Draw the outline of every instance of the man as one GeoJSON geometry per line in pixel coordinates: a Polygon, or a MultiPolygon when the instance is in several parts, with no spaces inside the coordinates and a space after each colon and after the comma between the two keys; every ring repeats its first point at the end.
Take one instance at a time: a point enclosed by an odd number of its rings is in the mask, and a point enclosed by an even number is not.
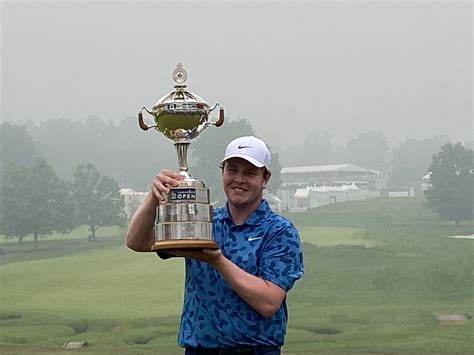
{"type": "MultiPolygon", "coordinates": [[[[286,301],[286,294],[303,274],[303,260],[298,233],[292,223],[273,212],[262,196],[271,175],[271,154],[263,141],[253,136],[236,138],[227,146],[224,158],[221,162],[223,188],[227,197],[226,207],[215,209],[213,223],[213,236],[221,250],[185,251],[174,252],[175,256],[184,256],[186,261],[185,294],[178,341],[188,355],[213,354],[280,354],[280,348],[284,342],[288,317],[286,301]]],[[[132,217],[127,236],[127,246],[136,251],[149,251],[154,241],[153,227],[156,207],[169,191],[169,186],[176,186],[183,177],[178,173],[163,169],[154,179],[150,193],[132,217]]]]}

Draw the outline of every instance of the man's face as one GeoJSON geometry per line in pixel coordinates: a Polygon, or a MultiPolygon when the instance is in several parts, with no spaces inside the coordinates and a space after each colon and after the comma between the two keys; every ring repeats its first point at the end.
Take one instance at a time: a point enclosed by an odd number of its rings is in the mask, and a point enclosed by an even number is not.
{"type": "Polygon", "coordinates": [[[266,185],[271,174],[263,168],[257,168],[246,160],[239,158],[232,158],[224,162],[224,165],[222,175],[223,187],[229,203],[235,207],[240,209],[250,207],[257,208],[260,203],[263,189],[266,185]]]}

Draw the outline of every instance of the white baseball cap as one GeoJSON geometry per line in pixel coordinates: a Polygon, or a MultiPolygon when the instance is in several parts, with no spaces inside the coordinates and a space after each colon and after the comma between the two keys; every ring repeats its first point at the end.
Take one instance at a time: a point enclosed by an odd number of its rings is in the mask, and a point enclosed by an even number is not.
{"type": "Polygon", "coordinates": [[[227,160],[231,158],[241,158],[246,160],[258,168],[265,167],[269,172],[271,167],[271,154],[266,145],[263,141],[253,136],[245,136],[236,139],[230,142],[226,148],[225,155],[221,162],[222,163],[227,160]]]}

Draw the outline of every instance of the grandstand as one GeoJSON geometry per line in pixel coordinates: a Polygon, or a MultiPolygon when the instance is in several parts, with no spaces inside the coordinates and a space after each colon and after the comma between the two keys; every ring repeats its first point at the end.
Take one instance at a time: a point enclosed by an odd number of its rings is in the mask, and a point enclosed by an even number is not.
{"type": "Polygon", "coordinates": [[[303,166],[295,167],[286,167],[281,170],[281,181],[280,194],[282,211],[305,211],[311,208],[317,207],[333,203],[351,200],[364,200],[380,196],[380,190],[385,189],[387,180],[387,174],[383,172],[364,168],[353,164],[340,164],[336,165],[303,166]]]}

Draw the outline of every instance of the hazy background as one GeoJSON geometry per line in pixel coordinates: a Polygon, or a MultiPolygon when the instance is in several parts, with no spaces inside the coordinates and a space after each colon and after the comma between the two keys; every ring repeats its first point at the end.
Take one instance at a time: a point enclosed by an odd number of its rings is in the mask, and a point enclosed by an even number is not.
{"type": "MultiPolygon", "coordinates": [[[[137,112],[143,104],[151,108],[159,98],[173,89],[172,72],[178,62],[183,63],[188,73],[188,90],[204,98],[211,105],[218,101],[223,104],[229,119],[245,118],[251,122],[257,134],[267,140],[276,151],[299,144],[310,130],[331,135],[334,142],[342,144],[360,133],[375,130],[381,132],[392,146],[407,138],[423,138],[445,133],[454,141],[472,141],[472,4],[468,1],[319,1],[187,2],[152,1],[144,2],[102,1],[3,1],[1,5],[2,17],[2,39],[1,120],[15,122],[38,122],[58,118],[84,120],[93,114],[107,121],[119,122],[137,112]]],[[[130,135],[141,134],[138,129],[130,135]]]]}
{"type": "MultiPolygon", "coordinates": [[[[159,98],[173,90],[172,72],[179,61],[188,71],[188,88],[211,104],[218,101],[226,107],[227,122],[219,129],[210,128],[191,144],[190,172],[209,186],[215,207],[225,201],[218,164],[228,140],[238,135],[255,133],[267,141],[274,156],[268,192],[289,197],[291,190],[279,191],[281,167],[348,163],[382,172],[389,179],[379,198],[334,203],[305,212],[285,214],[298,229],[304,248],[305,274],[289,295],[290,320],[284,354],[321,353],[472,353],[474,300],[473,234],[472,201],[474,183],[472,151],[444,143],[460,141],[472,149],[472,2],[468,1],[192,1],[94,1],[0,0],[1,24],[0,221],[0,352],[20,354],[60,354],[66,341],[88,341],[88,354],[183,354],[176,344],[184,281],[182,260],[177,258],[162,262],[153,254],[136,254],[124,247],[125,220],[120,207],[119,187],[148,192],[153,176],[162,168],[178,168],[172,141],[157,132],[142,132],[135,116],[143,104],[151,108],[159,98]],[[429,170],[433,172],[432,187],[426,195],[421,190],[429,170]],[[437,315],[463,316],[466,321],[437,321],[437,315]],[[413,190],[416,196],[395,198],[385,196],[413,190]]],[[[127,212],[132,212],[139,202],[138,198],[127,200],[127,212]]]]}

